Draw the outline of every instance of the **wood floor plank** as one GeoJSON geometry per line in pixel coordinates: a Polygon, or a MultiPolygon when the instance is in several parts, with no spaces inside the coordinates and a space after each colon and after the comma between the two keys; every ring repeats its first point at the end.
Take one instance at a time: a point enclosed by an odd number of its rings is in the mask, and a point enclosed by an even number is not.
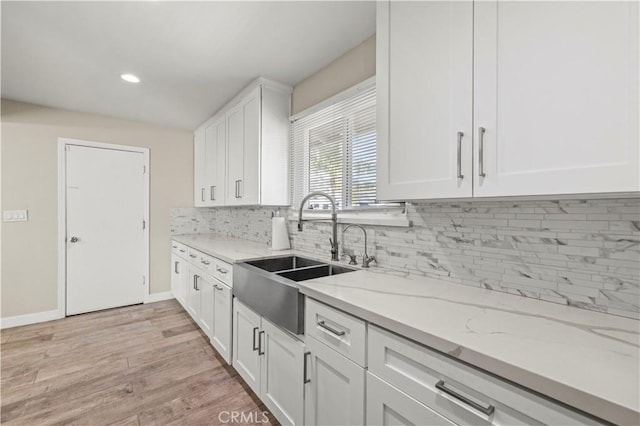
{"type": "Polygon", "coordinates": [[[217,353],[204,334],[174,299],[151,304],[131,306],[75,316],[54,321],[2,330],[0,342],[1,378],[0,422],[4,425],[104,425],[125,426],[154,424],[207,425],[221,423],[217,416],[224,411],[242,411],[260,421],[263,410],[269,417],[268,425],[278,423],[234,370],[217,353]]]}

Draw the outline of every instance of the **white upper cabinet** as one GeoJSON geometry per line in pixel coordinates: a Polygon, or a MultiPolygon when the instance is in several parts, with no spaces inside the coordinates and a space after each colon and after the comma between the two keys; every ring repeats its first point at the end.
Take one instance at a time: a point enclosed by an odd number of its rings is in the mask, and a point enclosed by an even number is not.
{"type": "Polygon", "coordinates": [[[378,2],[377,14],[378,166],[377,197],[381,200],[396,200],[430,198],[468,197],[472,195],[472,114],[473,4],[469,2],[392,2],[378,2]]]}
{"type": "Polygon", "coordinates": [[[203,125],[196,133],[196,146],[195,177],[196,187],[195,202],[196,206],[242,205],[289,205],[289,187],[288,166],[289,144],[288,137],[291,88],[283,85],[260,78],[243,90],[212,119],[203,125]],[[206,153],[197,147],[199,131],[206,135],[206,153]],[[199,167],[206,169],[205,177],[201,179],[199,167]],[[204,161],[200,160],[201,154],[205,157],[204,161]]]}
{"type": "Polygon", "coordinates": [[[638,37],[638,2],[458,2],[378,2],[377,34],[378,124],[378,200],[393,200],[623,192],[640,191],[638,109],[638,37]]]}
{"type": "Polygon", "coordinates": [[[201,207],[205,205],[205,173],[206,175],[205,167],[206,145],[204,129],[198,129],[194,135],[194,205],[197,207],[201,207]]]}
{"type": "Polygon", "coordinates": [[[638,2],[476,2],[475,7],[475,115],[477,172],[474,195],[479,196],[591,193],[639,190],[638,75],[638,2]],[[480,127],[485,129],[482,144],[478,132],[480,127]],[[478,176],[483,162],[485,177],[478,176]]]}
{"type": "Polygon", "coordinates": [[[205,205],[210,206],[225,205],[226,166],[226,121],[224,115],[206,128],[205,133],[205,192],[205,205]]]}

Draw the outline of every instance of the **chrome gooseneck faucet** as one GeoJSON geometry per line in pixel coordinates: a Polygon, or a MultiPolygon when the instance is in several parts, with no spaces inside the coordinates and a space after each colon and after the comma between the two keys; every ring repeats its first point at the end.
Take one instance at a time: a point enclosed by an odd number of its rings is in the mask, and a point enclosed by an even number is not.
{"type": "Polygon", "coordinates": [[[332,222],[332,238],[330,238],[331,252],[331,261],[339,261],[338,249],[337,230],[337,217],[335,200],[329,195],[323,192],[312,192],[305,196],[302,201],[300,205],[298,219],[298,231],[303,231],[303,212],[304,206],[307,200],[313,197],[321,196],[327,198],[330,202],[332,206],[331,220],[332,222]]]}
{"type": "Polygon", "coordinates": [[[362,268],[369,268],[369,264],[374,261],[376,261],[375,256],[368,256],[367,251],[367,234],[365,228],[360,225],[356,224],[350,224],[343,228],[343,235],[350,227],[356,227],[362,230],[364,234],[364,251],[362,263],[362,268]]]}

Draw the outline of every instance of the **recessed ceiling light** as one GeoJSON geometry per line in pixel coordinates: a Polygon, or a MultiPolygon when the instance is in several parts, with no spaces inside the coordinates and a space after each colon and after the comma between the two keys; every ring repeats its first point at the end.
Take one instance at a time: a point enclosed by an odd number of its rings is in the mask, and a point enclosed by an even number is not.
{"type": "Polygon", "coordinates": [[[122,74],[121,77],[124,80],[131,83],[139,83],[140,81],[140,79],[136,76],[132,74],[122,74]]]}

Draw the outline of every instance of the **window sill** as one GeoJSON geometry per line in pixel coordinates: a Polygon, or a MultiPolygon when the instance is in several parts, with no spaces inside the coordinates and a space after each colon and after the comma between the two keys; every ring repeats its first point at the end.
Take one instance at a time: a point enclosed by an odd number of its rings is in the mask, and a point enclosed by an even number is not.
{"type": "MultiPolygon", "coordinates": [[[[412,223],[409,219],[406,213],[405,207],[400,208],[385,208],[378,211],[358,210],[354,210],[338,211],[337,215],[338,223],[357,224],[363,225],[401,227],[411,227],[412,223]]],[[[331,212],[327,210],[321,211],[305,210],[303,213],[303,220],[320,221],[331,221],[331,212]]],[[[286,220],[298,222],[298,210],[292,209],[286,220]]]]}

